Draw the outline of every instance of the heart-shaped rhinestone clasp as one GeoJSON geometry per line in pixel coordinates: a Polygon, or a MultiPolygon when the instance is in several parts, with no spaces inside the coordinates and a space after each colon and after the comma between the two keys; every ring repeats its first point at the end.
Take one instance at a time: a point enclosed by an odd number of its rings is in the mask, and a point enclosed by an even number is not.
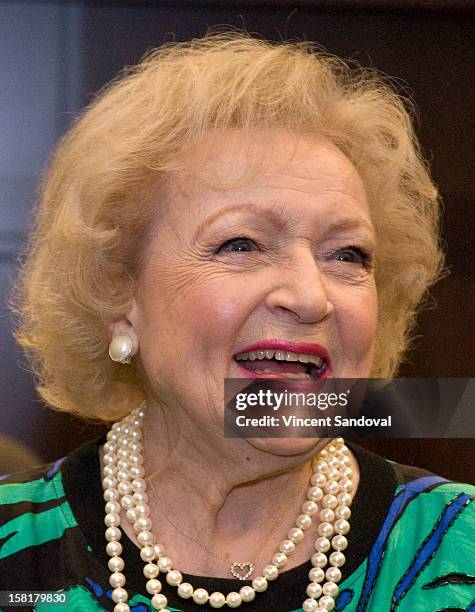
{"type": "Polygon", "coordinates": [[[245,580],[252,574],[254,567],[253,563],[246,561],[248,562],[241,563],[235,562],[231,564],[230,569],[231,574],[235,577],[241,580],[245,580]]]}

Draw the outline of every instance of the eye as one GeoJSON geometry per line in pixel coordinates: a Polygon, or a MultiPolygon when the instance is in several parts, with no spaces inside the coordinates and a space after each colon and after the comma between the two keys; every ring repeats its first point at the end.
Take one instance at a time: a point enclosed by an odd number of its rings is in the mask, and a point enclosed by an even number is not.
{"type": "Polygon", "coordinates": [[[371,269],[372,265],[372,258],[370,254],[364,249],[360,247],[354,246],[348,246],[341,250],[337,252],[337,257],[339,257],[339,261],[342,261],[346,263],[350,263],[363,265],[367,269],[371,269]]]}
{"type": "Polygon", "coordinates": [[[243,236],[230,239],[224,243],[217,249],[216,253],[225,252],[239,253],[240,252],[252,252],[247,249],[248,245],[253,245],[258,248],[256,243],[251,239],[243,236]],[[232,248],[234,246],[237,248],[232,248]],[[229,249],[226,247],[230,247],[229,249]]]}

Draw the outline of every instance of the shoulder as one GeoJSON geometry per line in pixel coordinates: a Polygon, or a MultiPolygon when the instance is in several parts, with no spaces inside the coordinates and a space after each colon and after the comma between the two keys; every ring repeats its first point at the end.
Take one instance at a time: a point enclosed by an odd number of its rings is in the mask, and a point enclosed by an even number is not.
{"type": "Polygon", "coordinates": [[[59,537],[66,528],[74,526],[75,522],[65,497],[60,468],[63,459],[24,471],[2,477],[0,481],[0,560],[4,560],[26,548],[43,544],[52,539],[59,537]]]}
{"type": "Polygon", "coordinates": [[[369,601],[374,604],[389,594],[392,604],[402,611],[425,609],[438,610],[447,607],[455,609],[469,605],[473,596],[473,578],[475,567],[472,545],[475,528],[475,487],[467,483],[454,482],[421,469],[390,462],[396,478],[397,485],[382,528],[368,560],[366,592],[369,601]],[[384,588],[377,589],[378,580],[384,588]],[[372,573],[374,582],[367,580],[372,573]]]}

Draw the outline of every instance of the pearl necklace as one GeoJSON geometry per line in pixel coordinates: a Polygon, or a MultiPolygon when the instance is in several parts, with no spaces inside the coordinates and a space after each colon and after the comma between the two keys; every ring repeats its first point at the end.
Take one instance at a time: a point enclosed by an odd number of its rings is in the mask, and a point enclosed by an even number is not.
{"type": "Polygon", "coordinates": [[[128,594],[124,587],[126,580],[123,572],[125,565],[122,555],[120,521],[120,510],[124,510],[128,521],[132,524],[141,548],[140,556],[145,565],[142,572],[147,579],[146,590],[152,595],[151,604],[155,610],[167,610],[167,598],[161,593],[162,583],[157,578],[160,572],[166,575],[166,583],[177,588],[179,596],[202,605],[207,603],[215,609],[226,605],[235,608],[254,599],[257,593],[267,590],[269,581],[275,580],[312,524],[312,517],[319,515],[318,538],[314,542],[316,552],[311,557],[312,568],[309,573],[310,582],[306,590],[307,598],[302,604],[303,612],[325,612],[334,608],[341,574],[340,568],[346,560],[342,551],[346,549],[349,524],[353,473],[350,464],[349,451],[342,438],[336,438],[319,453],[313,462],[309,489],[294,526],[288,532],[288,538],[282,541],[270,564],[263,567],[262,575],[252,579],[252,586],[246,585],[237,592],[231,592],[226,595],[220,592],[209,593],[203,588],[195,588],[189,583],[184,583],[182,574],[175,569],[163,546],[156,542],[153,534],[143,465],[142,429],[144,413],[143,404],[128,416],[113,425],[107,436],[103,459],[103,479],[107,552],[110,557],[108,564],[111,574],[109,581],[113,588],[112,598],[115,603],[114,612],[129,612],[128,594]],[[330,547],[334,551],[327,557],[330,547]]]}

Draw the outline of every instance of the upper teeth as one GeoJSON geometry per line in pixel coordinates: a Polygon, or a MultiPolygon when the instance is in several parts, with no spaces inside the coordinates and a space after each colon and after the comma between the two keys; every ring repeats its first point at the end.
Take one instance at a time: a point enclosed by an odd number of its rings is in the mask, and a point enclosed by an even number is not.
{"type": "Polygon", "coordinates": [[[274,358],[277,360],[282,360],[295,362],[299,361],[303,363],[314,363],[318,368],[322,365],[323,361],[321,358],[315,355],[301,354],[279,350],[260,350],[256,351],[252,351],[238,354],[235,358],[238,360],[254,360],[258,359],[261,360],[265,358],[270,359],[274,358]]]}

